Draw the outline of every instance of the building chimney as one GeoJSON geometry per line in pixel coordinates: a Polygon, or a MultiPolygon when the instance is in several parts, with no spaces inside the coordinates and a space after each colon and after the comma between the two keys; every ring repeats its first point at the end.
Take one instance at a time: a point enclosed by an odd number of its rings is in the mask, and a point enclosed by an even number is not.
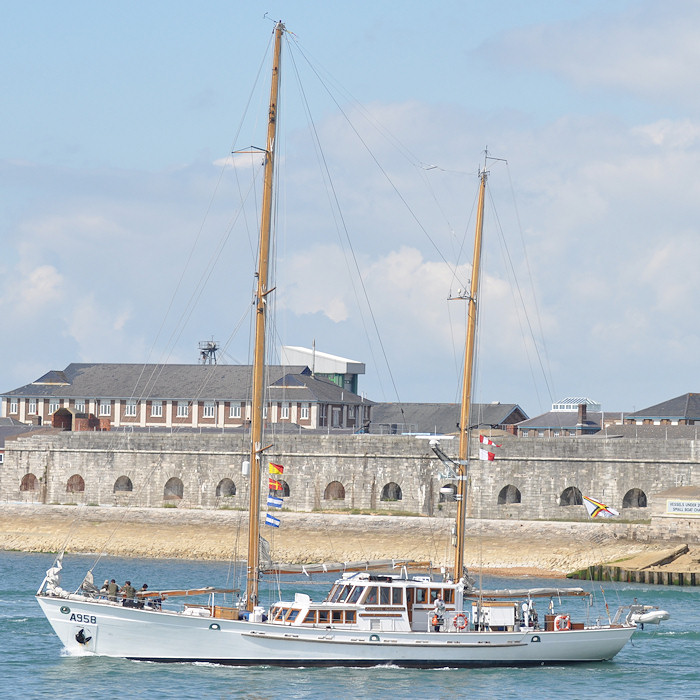
{"type": "Polygon", "coordinates": [[[587,408],[586,404],[578,404],[578,412],[577,425],[583,425],[586,420],[587,412],[587,408]]]}

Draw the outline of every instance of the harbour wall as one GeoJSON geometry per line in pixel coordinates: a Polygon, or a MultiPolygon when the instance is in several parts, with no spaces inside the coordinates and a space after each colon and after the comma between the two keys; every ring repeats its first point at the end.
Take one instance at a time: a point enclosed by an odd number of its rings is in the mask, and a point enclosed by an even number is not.
{"type": "MultiPolygon", "coordinates": [[[[240,467],[247,458],[247,437],[240,433],[205,434],[83,433],[68,432],[7,440],[4,463],[0,468],[0,499],[5,502],[30,502],[56,504],[132,505],[136,506],[247,509],[248,485],[240,467]]],[[[619,521],[650,520],[654,495],[673,487],[700,484],[699,442],[687,439],[662,440],[638,438],[567,438],[543,439],[505,438],[494,461],[470,461],[468,515],[473,518],[531,520],[587,520],[585,507],[565,497],[573,488],[621,511],[619,521]],[[639,506],[639,498],[625,508],[625,499],[632,493],[643,495],[647,506],[639,506]]],[[[409,436],[301,434],[274,436],[264,459],[284,466],[283,480],[288,490],[284,508],[295,511],[350,511],[386,513],[398,512],[453,517],[457,504],[440,488],[457,482],[430,449],[428,440],[409,436]]],[[[685,521],[683,536],[693,536],[700,521],[685,521]]],[[[454,456],[456,440],[446,440],[440,446],[449,455],[454,456]]],[[[659,527],[678,528],[682,523],[668,523],[659,527]]]]}

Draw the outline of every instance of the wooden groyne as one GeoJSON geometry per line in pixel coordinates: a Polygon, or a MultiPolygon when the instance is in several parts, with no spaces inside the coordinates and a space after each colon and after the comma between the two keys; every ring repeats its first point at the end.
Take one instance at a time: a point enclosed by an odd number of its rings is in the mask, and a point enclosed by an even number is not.
{"type": "Polygon", "coordinates": [[[567,574],[567,578],[585,580],[629,582],[661,585],[692,586],[700,585],[700,549],[695,547],[693,551],[686,543],[666,550],[640,554],[623,562],[616,562],[594,565],[567,574]]]}

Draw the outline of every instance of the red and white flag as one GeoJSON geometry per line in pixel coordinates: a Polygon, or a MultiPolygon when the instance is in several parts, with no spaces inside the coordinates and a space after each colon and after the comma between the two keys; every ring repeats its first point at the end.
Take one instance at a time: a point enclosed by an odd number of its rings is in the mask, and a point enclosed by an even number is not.
{"type": "Polygon", "coordinates": [[[494,442],[485,436],[484,435],[480,435],[480,443],[488,445],[492,445],[496,447],[501,447],[501,445],[499,445],[494,442]]]}
{"type": "Polygon", "coordinates": [[[493,461],[495,458],[495,453],[494,453],[480,447],[479,452],[479,459],[486,461],[493,461]]]}

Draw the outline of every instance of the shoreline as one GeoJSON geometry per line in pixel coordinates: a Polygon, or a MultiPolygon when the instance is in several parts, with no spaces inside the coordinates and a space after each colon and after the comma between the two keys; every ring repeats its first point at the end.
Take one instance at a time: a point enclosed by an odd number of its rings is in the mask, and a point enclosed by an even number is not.
{"type": "MultiPolygon", "coordinates": [[[[245,559],[248,511],[68,506],[25,504],[1,504],[0,509],[0,549],[29,552],[57,552],[63,548],[72,553],[97,553],[127,557],[202,560],[245,559]]],[[[630,525],[617,523],[490,520],[467,522],[465,565],[472,571],[504,576],[561,578],[574,571],[605,562],[617,561],[668,547],[668,542],[640,542],[630,538],[630,525]]],[[[452,558],[451,533],[452,521],[446,518],[289,512],[281,511],[282,528],[263,528],[262,535],[270,541],[273,560],[290,564],[401,558],[432,562],[435,567],[450,565],[452,558]]]]}

